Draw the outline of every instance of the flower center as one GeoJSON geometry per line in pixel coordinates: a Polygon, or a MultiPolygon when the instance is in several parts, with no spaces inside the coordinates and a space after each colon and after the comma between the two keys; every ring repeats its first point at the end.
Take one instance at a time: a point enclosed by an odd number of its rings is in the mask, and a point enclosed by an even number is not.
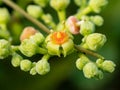
{"type": "Polygon", "coordinates": [[[61,31],[59,32],[55,32],[51,35],[51,39],[53,43],[61,45],[61,44],[65,43],[68,39],[68,34],[65,32],[61,31]]]}

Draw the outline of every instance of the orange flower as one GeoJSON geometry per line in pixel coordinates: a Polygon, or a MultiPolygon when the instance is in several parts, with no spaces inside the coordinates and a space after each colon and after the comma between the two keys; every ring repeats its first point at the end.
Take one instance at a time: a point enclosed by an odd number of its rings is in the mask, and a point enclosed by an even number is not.
{"type": "Polygon", "coordinates": [[[68,34],[62,31],[60,32],[54,32],[51,36],[51,41],[55,44],[59,44],[60,45],[66,42],[67,40],[68,42],[68,34]]]}

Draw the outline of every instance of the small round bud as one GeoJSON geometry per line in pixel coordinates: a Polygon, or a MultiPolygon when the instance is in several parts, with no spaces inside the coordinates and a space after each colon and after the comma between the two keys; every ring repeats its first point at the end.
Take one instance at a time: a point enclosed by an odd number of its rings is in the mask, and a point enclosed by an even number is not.
{"type": "Polygon", "coordinates": [[[34,28],[30,26],[24,28],[22,33],[20,37],[20,41],[23,41],[25,39],[29,39],[31,37],[29,36],[35,35],[38,31],[34,28]]]}
{"type": "Polygon", "coordinates": [[[21,57],[23,56],[18,55],[20,54],[14,53],[12,58],[11,62],[14,67],[16,67],[20,66],[20,63],[23,58],[21,57]]]}
{"type": "Polygon", "coordinates": [[[106,41],[107,40],[105,35],[98,33],[95,33],[88,35],[86,39],[86,43],[88,46],[90,50],[96,50],[102,47],[106,41]]]}
{"type": "Polygon", "coordinates": [[[40,33],[36,33],[36,34],[31,36],[30,39],[31,40],[32,40],[38,45],[39,45],[45,40],[44,36],[40,33]]]}
{"type": "Polygon", "coordinates": [[[102,71],[100,70],[99,70],[97,75],[94,77],[99,80],[103,79],[103,75],[104,76],[102,71]]]}
{"type": "Polygon", "coordinates": [[[0,59],[3,59],[10,55],[11,51],[10,50],[11,46],[10,48],[10,42],[6,40],[2,39],[0,41],[0,59]]]}
{"type": "Polygon", "coordinates": [[[20,62],[20,66],[21,70],[25,71],[29,71],[30,70],[32,66],[32,62],[29,60],[25,59],[20,62]]]}
{"type": "Polygon", "coordinates": [[[92,62],[90,62],[86,64],[83,68],[83,72],[86,78],[92,78],[98,75],[99,71],[96,64],[92,62]]]}
{"type": "Polygon", "coordinates": [[[68,17],[68,18],[66,22],[66,26],[71,33],[74,34],[78,34],[80,30],[80,25],[77,25],[78,21],[76,17],[72,16],[68,17]]]}
{"type": "Polygon", "coordinates": [[[93,11],[97,13],[99,13],[101,11],[101,7],[105,6],[108,2],[108,0],[90,0],[89,4],[93,11]]]}
{"type": "Polygon", "coordinates": [[[80,58],[79,57],[76,61],[76,67],[80,70],[82,70],[85,65],[90,61],[83,53],[82,55],[81,53],[80,58]]]}
{"type": "Polygon", "coordinates": [[[103,70],[111,73],[115,70],[115,66],[116,66],[114,62],[107,60],[105,60],[102,64],[101,69],[103,69],[103,70]]]}
{"type": "Polygon", "coordinates": [[[61,10],[62,10],[66,9],[70,2],[70,0],[50,0],[50,3],[51,7],[58,11],[61,10]]]}
{"type": "Polygon", "coordinates": [[[46,61],[48,60],[41,60],[37,62],[36,65],[36,70],[38,74],[43,75],[44,75],[50,71],[50,66],[48,62],[46,61]]]}
{"type": "Polygon", "coordinates": [[[27,39],[26,39],[23,41],[22,42],[19,47],[19,49],[22,53],[23,54],[26,56],[30,57],[36,54],[39,47],[34,41],[27,39]]]}
{"type": "Polygon", "coordinates": [[[5,8],[0,8],[0,23],[4,23],[5,24],[9,21],[10,17],[8,10],[5,8]]]}
{"type": "Polygon", "coordinates": [[[90,17],[91,21],[98,26],[102,26],[104,21],[102,17],[98,15],[96,16],[94,16],[90,17]]]}
{"type": "Polygon", "coordinates": [[[74,1],[77,6],[81,6],[82,2],[82,0],[74,0],[74,1]]]}
{"type": "Polygon", "coordinates": [[[99,68],[101,67],[104,60],[102,59],[98,59],[97,58],[96,63],[99,68]]]}
{"type": "Polygon", "coordinates": [[[42,7],[44,7],[48,4],[49,0],[33,0],[34,2],[42,7]]]}
{"type": "Polygon", "coordinates": [[[95,31],[95,27],[93,23],[89,21],[82,21],[80,27],[80,34],[84,35],[82,36],[88,35],[94,32],[95,31]]]}
{"type": "Polygon", "coordinates": [[[36,69],[34,66],[32,69],[31,67],[30,74],[32,75],[36,75],[37,74],[36,69]]]}
{"type": "Polygon", "coordinates": [[[43,11],[41,7],[36,5],[29,5],[27,8],[27,13],[32,16],[32,17],[37,18],[41,17],[43,13],[43,11]]]}

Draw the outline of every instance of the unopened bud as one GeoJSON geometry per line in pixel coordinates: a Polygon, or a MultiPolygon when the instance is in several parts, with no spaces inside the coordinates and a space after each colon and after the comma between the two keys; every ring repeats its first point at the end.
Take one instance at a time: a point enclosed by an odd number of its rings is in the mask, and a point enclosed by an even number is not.
{"type": "Polygon", "coordinates": [[[42,7],[44,7],[48,4],[49,0],[33,0],[34,2],[42,7]]]}

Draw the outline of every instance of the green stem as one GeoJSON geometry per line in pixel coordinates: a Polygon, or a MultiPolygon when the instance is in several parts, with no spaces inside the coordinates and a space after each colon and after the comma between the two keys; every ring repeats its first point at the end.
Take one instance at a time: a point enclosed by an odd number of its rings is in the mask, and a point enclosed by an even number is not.
{"type": "Polygon", "coordinates": [[[97,58],[104,59],[104,57],[99,54],[98,54],[94,52],[83,48],[83,47],[76,45],[73,46],[78,50],[82,52],[93,56],[97,58]]]}
{"type": "Polygon", "coordinates": [[[50,33],[49,29],[37,20],[32,17],[28,14],[22,9],[17,5],[10,0],[2,0],[3,2],[15,10],[20,13],[25,17],[36,25],[44,31],[48,33],[50,33]]]}
{"type": "Polygon", "coordinates": [[[45,54],[42,58],[42,60],[47,60],[51,57],[50,56],[49,54],[45,54]]]}
{"type": "MultiPolygon", "coordinates": [[[[40,22],[37,20],[33,18],[29,15],[23,10],[10,0],[2,0],[3,2],[7,4],[7,5],[11,7],[15,10],[19,12],[29,20],[35,24],[44,31],[49,34],[50,33],[49,29],[40,22]]],[[[104,57],[96,53],[89,50],[83,48],[77,45],[74,45],[74,46],[78,51],[83,52],[87,54],[91,55],[98,58],[104,59],[104,57]]],[[[90,11],[91,13],[91,8],[90,7],[86,7],[83,11],[79,12],[76,16],[80,18],[81,18],[81,16],[89,13],[90,11]]],[[[65,11],[64,13],[63,12],[59,13],[59,15],[60,21],[65,20],[65,11]]],[[[39,48],[38,52],[44,54],[48,53],[46,52],[48,51],[42,48],[39,48]]]]}
{"type": "Polygon", "coordinates": [[[46,54],[47,52],[47,50],[43,48],[39,47],[37,51],[37,53],[42,54],[46,54]]]}
{"type": "Polygon", "coordinates": [[[86,15],[92,11],[90,6],[88,6],[81,11],[79,10],[77,14],[75,15],[78,19],[82,19],[80,18],[84,15],[86,15]]]}
{"type": "Polygon", "coordinates": [[[61,11],[57,11],[59,19],[60,22],[64,21],[66,19],[66,15],[65,10],[59,10],[61,11]]]}

